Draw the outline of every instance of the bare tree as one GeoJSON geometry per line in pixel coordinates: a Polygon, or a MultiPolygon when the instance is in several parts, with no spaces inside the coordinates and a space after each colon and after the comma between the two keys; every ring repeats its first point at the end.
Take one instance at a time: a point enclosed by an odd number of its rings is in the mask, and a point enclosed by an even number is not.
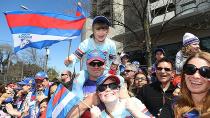
{"type": "Polygon", "coordinates": [[[12,49],[10,45],[6,44],[2,44],[1,46],[0,44],[0,69],[2,73],[7,73],[7,68],[9,68],[9,60],[11,55],[12,49]]]}
{"type": "MultiPolygon", "coordinates": [[[[204,3],[209,3],[208,0],[194,0],[195,4],[196,5],[192,6],[180,11],[177,11],[176,8],[178,6],[184,2],[186,2],[187,5],[187,0],[124,0],[123,3],[118,1],[121,1],[119,0],[112,0],[114,1],[110,4],[100,4],[105,6],[110,5],[115,6],[115,10],[118,7],[124,8],[117,13],[113,13],[115,14],[112,20],[115,25],[119,25],[125,28],[125,33],[124,31],[125,36],[129,32],[134,35],[132,37],[128,37],[129,40],[122,41],[127,45],[124,47],[132,47],[132,48],[136,47],[142,50],[142,46],[146,52],[147,66],[151,66],[152,51],[152,47],[155,46],[157,41],[160,40],[160,37],[164,31],[166,29],[170,26],[171,27],[183,27],[201,29],[209,29],[209,27],[203,25],[203,19],[202,21],[190,20],[188,24],[176,21],[179,17],[180,16],[189,11],[193,9],[199,9],[200,6],[206,4],[204,3]],[[161,27],[158,33],[150,35],[152,34],[151,29],[157,20],[157,17],[161,15],[161,21],[158,23],[161,23],[161,27]],[[173,16],[167,17],[167,16],[170,11],[170,10],[174,12],[173,16]],[[154,4],[149,4],[152,2],[154,4]],[[124,13],[124,15],[121,14],[124,13]],[[144,40],[139,40],[142,39],[144,40]]],[[[206,12],[202,11],[201,15],[209,15],[209,12],[206,12]]],[[[198,15],[195,19],[200,17],[198,15]]]]}

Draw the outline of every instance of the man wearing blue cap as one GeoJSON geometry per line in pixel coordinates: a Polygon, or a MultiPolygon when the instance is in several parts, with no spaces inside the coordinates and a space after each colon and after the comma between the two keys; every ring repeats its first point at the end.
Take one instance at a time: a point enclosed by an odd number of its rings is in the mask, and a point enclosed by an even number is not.
{"type": "Polygon", "coordinates": [[[17,106],[17,109],[13,108],[13,107],[10,103],[9,105],[8,103],[6,108],[9,114],[16,117],[27,117],[32,116],[31,111],[33,109],[31,109],[34,104],[33,103],[32,98],[31,100],[32,96],[32,93],[34,89],[35,85],[35,81],[33,77],[28,77],[24,79],[20,82],[17,83],[22,87],[21,94],[22,92],[22,98],[21,96],[17,106]]]}
{"type": "MultiPolygon", "coordinates": [[[[93,20],[92,28],[93,34],[90,38],[87,39],[80,43],[80,44],[77,50],[72,54],[64,60],[64,64],[68,66],[70,63],[73,67],[74,66],[76,62],[80,61],[83,57],[87,57],[85,55],[90,51],[94,50],[95,49],[102,50],[100,51],[104,52],[107,58],[106,63],[106,70],[109,70],[111,64],[116,55],[116,46],[114,42],[111,39],[107,38],[108,32],[109,34],[109,29],[110,23],[108,19],[106,17],[102,16],[96,16],[93,20]]],[[[83,65],[82,69],[87,69],[85,62],[86,62],[86,58],[83,62],[82,67],[83,65]]]]}
{"type": "Polygon", "coordinates": [[[96,92],[96,85],[98,77],[102,76],[104,72],[105,68],[106,60],[106,56],[102,51],[98,50],[94,50],[88,53],[87,54],[87,60],[86,62],[87,66],[87,70],[84,70],[80,71],[79,76],[77,76],[74,80],[72,88],[72,92],[74,93],[83,101],[78,104],[79,109],[79,113],[77,108],[71,111],[68,115],[69,118],[76,117],[80,117],[80,115],[83,115],[83,117],[87,117],[91,114],[89,113],[91,112],[87,111],[90,107],[90,106],[95,105],[95,106],[99,104],[99,100],[95,92],[96,92]]]}
{"type": "Polygon", "coordinates": [[[49,88],[49,81],[47,73],[43,71],[40,71],[36,73],[35,77],[36,87],[37,91],[42,92],[44,92],[42,93],[46,96],[48,96],[49,88]]]}

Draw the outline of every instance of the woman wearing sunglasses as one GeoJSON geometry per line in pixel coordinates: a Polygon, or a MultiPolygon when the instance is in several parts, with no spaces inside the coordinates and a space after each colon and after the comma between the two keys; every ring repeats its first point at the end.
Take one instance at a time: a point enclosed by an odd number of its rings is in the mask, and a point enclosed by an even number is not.
{"type": "Polygon", "coordinates": [[[184,63],[183,70],[181,84],[181,96],[178,98],[174,107],[175,118],[205,118],[203,117],[209,118],[210,116],[210,53],[204,52],[200,52],[192,56],[187,59],[185,65],[184,63]]]}
{"type": "Polygon", "coordinates": [[[142,118],[148,118],[152,117],[145,106],[142,102],[135,98],[129,98],[122,100],[119,99],[120,89],[120,77],[115,75],[111,75],[109,74],[98,79],[97,82],[97,94],[101,102],[104,107],[102,111],[96,106],[92,106],[91,110],[91,118],[125,118],[129,117],[142,118]]]}

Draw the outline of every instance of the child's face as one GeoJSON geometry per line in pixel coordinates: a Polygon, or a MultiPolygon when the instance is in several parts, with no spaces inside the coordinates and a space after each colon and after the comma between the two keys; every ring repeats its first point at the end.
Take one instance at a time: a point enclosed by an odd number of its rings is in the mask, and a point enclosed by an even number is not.
{"type": "Polygon", "coordinates": [[[117,70],[118,66],[119,65],[112,64],[110,67],[111,70],[117,70]]]}
{"type": "Polygon", "coordinates": [[[47,102],[44,102],[40,104],[40,112],[43,113],[47,107],[47,102]]]}
{"type": "Polygon", "coordinates": [[[100,26],[100,24],[94,24],[93,29],[94,39],[95,37],[96,42],[103,42],[106,38],[109,32],[109,29],[108,29],[104,27],[100,26]]]}
{"type": "Polygon", "coordinates": [[[157,60],[161,60],[164,56],[165,55],[161,52],[160,51],[156,52],[156,55],[155,56],[157,60]]]}

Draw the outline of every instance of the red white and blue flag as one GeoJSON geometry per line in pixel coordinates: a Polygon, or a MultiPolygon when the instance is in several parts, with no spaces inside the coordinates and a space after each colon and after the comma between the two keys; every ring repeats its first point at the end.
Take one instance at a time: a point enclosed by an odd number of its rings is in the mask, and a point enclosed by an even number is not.
{"type": "MultiPolygon", "coordinates": [[[[78,11],[77,12],[76,14],[82,13],[80,15],[72,16],[71,16],[60,14],[42,12],[26,11],[14,11],[12,12],[5,12],[5,14],[7,22],[12,34],[14,42],[14,51],[16,52],[22,49],[29,47],[37,48],[40,49],[47,46],[50,46],[55,43],[65,40],[78,38],[78,37],[81,33],[82,28],[85,21],[86,20],[82,12],[78,11]]],[[[79,6],[78,10],[82,10],[80,6],[79,6]]]]}
{"type": "Polygon", "coordinates": [[[65,87],[61,84],[60,84],[56,90],[56,91],[48,103],[47,109],[43,116],[41,117],[44,118],[65,118],[70,110],[76,105],[80,102],[80,100],[75,94],[71,92],[65,87]]]}

